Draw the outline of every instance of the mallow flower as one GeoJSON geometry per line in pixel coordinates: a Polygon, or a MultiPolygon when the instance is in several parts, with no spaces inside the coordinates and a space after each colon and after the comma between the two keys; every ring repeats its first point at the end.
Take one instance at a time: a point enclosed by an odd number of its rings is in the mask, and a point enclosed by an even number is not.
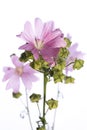
{"type": "Polygon", "coordinates": [[[35,21],[35,31],[33,31],[31,23],[28,21],[25,23],[23,32],[22,32],[18,35],[17,36],[25,40],[26,42],[27,43],[19,47],[19,49],[28,50],[26,51],[31,51],[34,56],[35,60],[37,60],[38,59],[40,55],[44,58],[43,59],[50,63],[50,62],[54,62],[54,59],[57,55],[59,51],[59,48],[64,47],[66,46],[66,42],[64,41],[64,37],[62,31],[59,29],[54,29],[54,23],[55,22],[51,21],[44,23],[40,20],[42,19],[36,18],[35,21]]]}
{"type": "Polygon", "coordinates": [[[32,83],[38,80],[38,78],[35,74],[37,71],[31,68],[28,63],[26,64],[23,63],[19,61],[19,59],[16,55],[12,55],[11,57],[12,63],[13,63],[15,67],[14,68],[10,67],[4,67],[3,70],[5,74],[2,81],[7,81],[8,79],[8,82],[6,86],[6,89],[8,89],[12,88],[14,93],[15,93],[19,92],[20,84],[20,79],[21,79],[25,87],[26,88],[30,90],[32,86],[32,83]]]}
{"type": "Polygon", "coordinates": [[[82,52],[77,50],[78,44],[76,43],[72,45],[68,48],[68,49],[70,53],[66,60],[66,73],[67,75],[68,71],[73,71],[73,63],[74,63],[76,59],[83,59],[84,53],[82,53],[82,52]]]}

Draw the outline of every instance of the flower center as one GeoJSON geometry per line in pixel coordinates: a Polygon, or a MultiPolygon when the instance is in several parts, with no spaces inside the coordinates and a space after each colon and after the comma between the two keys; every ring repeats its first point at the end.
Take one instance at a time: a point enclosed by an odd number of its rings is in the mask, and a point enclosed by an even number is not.
{"type": "Polygon", "coordinates": [[[16,67],[16,72],[20,77],[22,75],[23,71],[23,67],[16,67]]]}
{"type": "Polygon", "coordinates": [[[40,39],[35,39],[35,44],[34,44],[37,49],[40,50],[43,48],[43,41],[39,40],[40,39]]]}

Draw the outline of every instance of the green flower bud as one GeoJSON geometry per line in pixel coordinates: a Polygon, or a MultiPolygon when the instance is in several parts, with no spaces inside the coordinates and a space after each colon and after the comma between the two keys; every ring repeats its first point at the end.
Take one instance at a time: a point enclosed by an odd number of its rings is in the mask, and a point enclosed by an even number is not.
{"type": "Polygon", "coordinates": [[[58,107],[58,101],[53,99],[52,97],[51,100],[50,98],[47,102],[46,100],[46,103],[48,106],[50,110],[55,109],[58,107]]]}
{"type": "Polygon", "coordinates": [[[65,78],[65,82],[66,84],[70,83],[74,83],[75,78],[74,80],[74,78],[70,76],[66,76],[65,78]]]}
{"type": "Polygon", "coordinates": [[[39,94],[37,94],[33,93],[30,97],[31,102],[39,102],[40,98],[41,100],[41,95],[39,94]]]}
{"type": "Polygon", "coordinates": [[[74,65],[73,64],[73,69],[77,69],[78,70],[83,67],[84,63],[84,60],[78,59],[76,59],[74,65]]]}
{"type": "Polygon", "coordinates": [[[19,97],[23,95],[19,92],[15,93],[13,91],[12,96],[15,98],[21,98],[19,97]]]}

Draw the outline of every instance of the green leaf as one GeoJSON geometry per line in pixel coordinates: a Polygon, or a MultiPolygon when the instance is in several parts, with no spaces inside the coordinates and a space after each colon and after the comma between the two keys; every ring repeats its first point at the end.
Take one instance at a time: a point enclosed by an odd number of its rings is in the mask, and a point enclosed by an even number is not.
{"type": "Polygon", "coordinates": [[[33,59],[33,56],[31,52],[30,51],[26,51],[22,53],[19,59],[21,60],[19,61],[25,62],[31,59],[33,59]]]}
{"type": "Polygon", "coordinates": [[[70,76],[66,76],[65,78],[65,82],[66,84],[70,83],[74,83],[75,78],[74,80],[74,78],[70,76]]]}
{"type": "Polygon", "coordinates": [[[30,66],[36,70],[40,71],[41,72],[49,72],[49,65],[42,57],[41,55],[38,60],[33,60],[30,64],[30,66]]]}
{"type": "Polygon", "coordinates": [[[66,48],[61,48],[59,52],[58,57],[65,58],[67,58],[69,54],[69,50],[66,48]]]}
{"type": "Polygon", "coordinates": [[[76,59],[74,65],[73,64],[73,69],[77,69],[78,70],[83,67],[84,64],[84,60],[80,59],[76,59]]]}
{"type": "Polygon", "coordinates": [[[61,70],[61,71],[65,68],[66,64],[64,60],[60,60],[59,58],[58,63],[55,67],[54,65],[54,69],[61,70]]]}
{"type": "Polygon", "coordinates": [[[33,93],[30,97],[31,102],[39,102],[40,98],[41,100],[41,95],[39,94],[37,94],[33,93]]]}
{"type": "Polygon", "coordinates": [[[55,83],[60,82],[62,82],[64,80],[65,76],[62,72],[63,71],[55,71],[53,76],[54,80],[55,83]]]}
{"type": "Polygon", "coordinates": [[[15,98],[21,98],[19,97],[23,95],[19,92],[15,93],[13,91],[12,96],[15,98]]]}
{"type": "Polygon", "coordinates": [[[58,107],[58,101],[53,99],[52,97],[51,100],[50,98],[47,102],[46,100],[46,103],[49,107],[50,110],[55,109],[58,107]]]}
{"type": "Polygon", "coordinates": [[[67,44],[67,47],[71,47],[70,46],[72,42],[70,40],[70,38],[69,40],[66,36],[64,39],[67,44]]]}

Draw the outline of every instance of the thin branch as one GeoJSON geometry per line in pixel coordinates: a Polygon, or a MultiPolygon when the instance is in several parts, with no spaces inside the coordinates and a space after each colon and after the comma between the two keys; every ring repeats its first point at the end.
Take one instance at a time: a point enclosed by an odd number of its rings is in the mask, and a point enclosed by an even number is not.
{"type": "MultiPolygon", "coordinates": [[[[57,109],[55,109],[54,114],[53,121],[52,130],[54,130],[55,125],[55,121],[56,117],[57,109]]],[[[57,94],[56,100],[58,100],[59,94],[59,85],[58,83],[57,94]]]]}
{"type": "Polygon", "coordinates": [[[29,121],[29,122],[31,129],[32,130],[33,130],[31,119],[30,114],[29,108],[28,97],[27,89],[25,89],[26,97],[26,108],[29,121]]]}
{"type": "Polygon", "coordinates": [[[70,65],[76,63],[74,62],[71,62],[65,66],[68,67],[70,65]]]}
{"type": "Polygon", "coordinates": [[[36,103],[38,108],[39,113],[39,117],[41,117],[41,114],[38,102],[36,103]]]}

